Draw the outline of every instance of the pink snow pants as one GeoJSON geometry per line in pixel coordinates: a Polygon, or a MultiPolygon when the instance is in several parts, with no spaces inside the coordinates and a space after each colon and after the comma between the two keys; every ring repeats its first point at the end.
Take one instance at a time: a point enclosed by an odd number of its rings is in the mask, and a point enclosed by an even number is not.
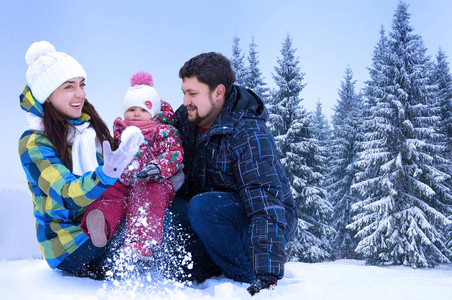
{"type": "Polygon", "coordinates": [[[174,190],[171,190],[166,184],[146,181],[139,181],[133,186],[126,187],[118,181],[114,185],[109,188],[100,198],[88,206],[82,220],[81,227],[84,233],[89,235],[86,225],[86,217],[91,210],[98,209],[103,212],[106,222],[106,232],[108,240],[110,240],[125,216],[126,224],[126,232],[125,243],[129,245],[136,244],[140,249],[135,249],[146,255],[152,255],[152,245],[159,245],[162,240],[166,209],[171,203],[174,197],[174,190]]]}

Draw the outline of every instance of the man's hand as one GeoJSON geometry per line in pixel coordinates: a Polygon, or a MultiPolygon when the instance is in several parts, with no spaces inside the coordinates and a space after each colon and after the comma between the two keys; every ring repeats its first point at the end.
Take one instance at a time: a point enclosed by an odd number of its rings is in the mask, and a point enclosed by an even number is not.
{"type": "Polygon", "coordinates": [[[247,289],[248,292],[253,296],[257,293],[263,289],[273,289],[276,287],[277,283],[277,278],[271,275],[257,275],[256,279],[254,281],[247,289]]]}
{"type": "Polygon", "coordinates": [[[145,179],[151,179],[149,180],[157,181],[161,179],[162,178],[161,176],[160,169],[154,164],[149,164],[140,171],[137,175],[138,178],[145,179]]]}
{"type": "Polygon", "coordinates": [[[169,180],[173,186],[176,192],[180,189],[184,182],[185,176],[184,171],[183,173],[184,164],[181,164],[180,168],[178,170],[173,176],[169,178],[169,180]]]}

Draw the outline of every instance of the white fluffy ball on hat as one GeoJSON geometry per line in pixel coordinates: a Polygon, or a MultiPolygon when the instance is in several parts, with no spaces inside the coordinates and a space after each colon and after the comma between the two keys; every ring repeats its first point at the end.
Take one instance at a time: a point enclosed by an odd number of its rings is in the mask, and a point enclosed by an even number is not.
{"type": "Polygon", "coordinates": [[[161,103],[160,98],[157,92],[153,86],[153,80],[152,75],[146,72],[141,71],[136,73],[130,78],[131,86],[126,93],[124,99],[124,113],[131,107],[135,106],[140,107],[148,111],[151,115],[151,119],[161,112],[161,103]]]}
{"type": "Polygon", "coordinates": [[[31,45],[27,51],[25,56],[26,62],[28,65],[32,65],[34,61],[43,55],[45,55],[51,53],[55,53],[56,51],[55,47],[53,45],[46,41],[42,41],[40,42],[36,42],[31,45]]]}
{"type": "Polygon", "coordinates": [[[29,67],[26,73],[27,82],[35,99],[42,104],[43,104],[50,95],[54,91],[67,80],[78,77],[82,77],[86,79],[86,74],[82,66],[72,57],[62,52],[57,52],[53,45],[46,41],[42,41],[33,43],[26,52],[25,59],[29,67]]]}

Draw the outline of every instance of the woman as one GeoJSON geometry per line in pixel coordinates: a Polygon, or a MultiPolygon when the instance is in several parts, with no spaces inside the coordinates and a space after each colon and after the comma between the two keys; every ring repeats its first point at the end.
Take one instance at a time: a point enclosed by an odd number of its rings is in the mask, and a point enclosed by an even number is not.
{"type": "MultiPolygon", "coordinates": [[[[108,129],[94,108],[85,98],[85,88],[86,75],[84,69],[75,59],[64,53],[55,51],[54,47],[48,42],[38,42],[31,45],[26,54],[26,61],[29,66],[26,77],[28,84],[20,97],[22,108],[26,111],[29,128],[21,137],[19,143],[19,152],[22,165],[27,177],[29,187],[33,196],[38,241],[44,257],[52,269],[57,268],[75,275],[88,276],[99,279],[104,278],[106,262],[115,249],[115,244],[121,245],[119,230],[108,244],[100,248],[95,246],[79,226],[87,206],[98,198],[111,186],[116,182],[125,167],[137,152],[143,140],[143,136],[138,128],[132,126],[123,138],[122,143],[116,151],[111,151],[112,139],[108,129]]],[[[91,226],[99,226],[102,220],[94,220],[91,226]]]]}

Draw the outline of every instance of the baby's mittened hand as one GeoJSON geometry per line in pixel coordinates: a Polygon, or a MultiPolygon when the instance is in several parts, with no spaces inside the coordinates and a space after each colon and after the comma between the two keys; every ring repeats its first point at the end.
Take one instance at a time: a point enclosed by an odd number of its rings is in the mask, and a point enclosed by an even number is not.
{"type": "Polygon", "coordinates": [[[161,179],[162,178],[161,175],[160,169],[154,164],[149,164],[140,171],[137,175],[138,178],[145,179],[149,179],[155,181],[157,181],[161,179]]]}

